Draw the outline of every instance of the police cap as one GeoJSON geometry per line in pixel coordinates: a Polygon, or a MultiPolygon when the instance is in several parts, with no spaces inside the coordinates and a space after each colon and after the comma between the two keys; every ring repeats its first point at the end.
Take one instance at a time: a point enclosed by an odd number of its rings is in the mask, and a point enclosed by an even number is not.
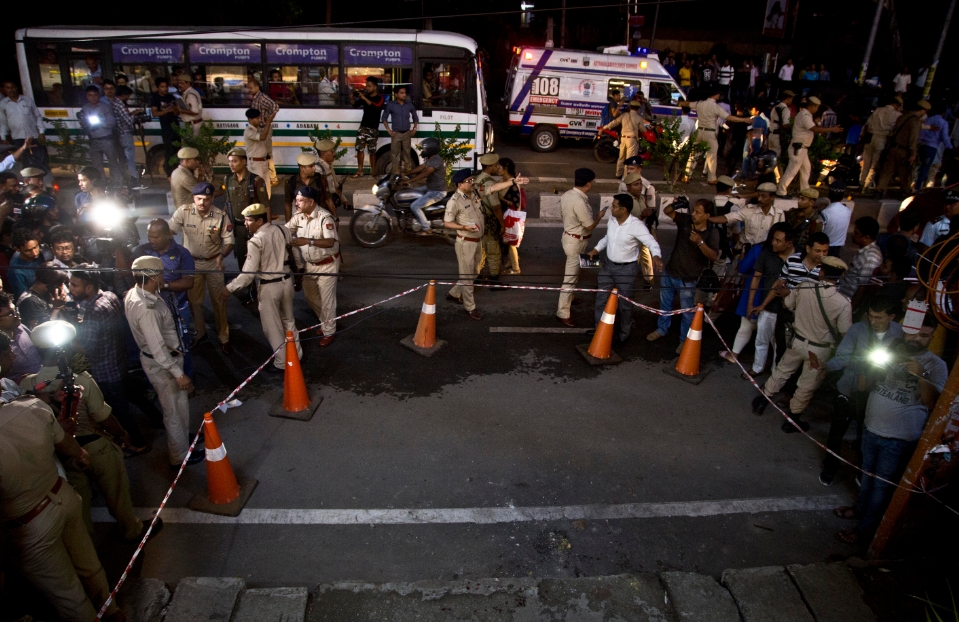
{"type": "Polygon", "coordinates": [[[199,158],[199,152],[196,148],[190,147],[182,147],[177,153],[177,157],[181,160],[199,158]]]}
{"type": "Polygon", "coordinates": [[[920,100],[917,104],[918,108],[923,109],[921,110],[929,111],[931,108],[931,104],[926,100],[920,100]]]}
{"type": "Polygon", "coordinates": [[[623,178],[623,182],[628,186],[642,179],[642,175],[637,172],[633,172],[628,174],[623,178]]]}
{"type": "Polygon", "coordinates": [[[814,200],[819,198],[819,192],[814,188],[805,188],[800,191],[800,196],[814,200]]]}
{"type": "Polygon", "coordinates": [[[323,139],[316,142],[315,144],[317,151],[322,152],[328,151],[332,151],[335,147],[335,141],[327,139],[323,139]]]}
{"type": "Polygon", "coordinates": [[[472,170],[468,169],[462,169],[455,172],[452,178],[453,183],[456,184],[462,183],[473,176],[472,170]]]}
{"type": "Polygon", "coordinates": [[[844,271],[848,269],[847,265],[844,261],[837,257],[831,256],[827,256],[822,258],[821,263],[830,267],[844,271]]]}
{"type": "Polygon", "coordinates": [[[775,193],[777,189],[776,184],[770,182],[766,182],[761,184],[757,187],[757,191],[760,192],[771,193],[775,193]]]}
{"type": "Polygon", "coordinates": [[[243,158],[247,158],[247,154],[245,149],[240,147],[235,147],[228,152],[227,156],[234,156],[243,158]]]}
{"type": "Polygon", "coordinates": [[[319,200],[319,195],[316,189],[310,186],[303,186],[297,190],[296,195],[300,196],[317,201],[319,200]]]}
{"type": "Polygon", "coordinates": [[[808,99],[808,103],[814,105],[818,106],[822,103],[820,99],[814,96],[810,96],[808,99]]]}
{"type": "Polygon", "coordinates": [[[255,203],[250,205],[241,211],[242,215],[246,217],[263,216],[267,216],[267,209],[263,204],[259,203],[255,203]]]}
{"type": "Polygon", "coordinates": [[[308,166],[317,164],[318,159],[316,155],[310,152],[302,152],[297,155],[296,160],[297,165],[304,166],[308,166]]]}
{"type": "Polygon", "coordinates": [[[643,161],[640,157],[636,156],[631,156],[624,161],[624,166],[636,166],[643,167],[643,161]]]}
{"type": "Polygon", "coordinates": [[[499,154],[493,153],[487,153],[479,156],[479,163],[484,166],[494,165],[499,162],[500,158],[499,154]]]}
{"type": "Polygon", "coordinates": [[[24,178],[40,177],[44,177],[46,173],[43,170],[36,167],[28,167],[21,170],[21,176],[24,178]]]}
{"type": "Polygon", "coordinates": [[[782,92],[782,95],[784,99],[792,97],[795,97],[795,93],[792,91],[787,89],[782,92]]]}
{"type": "Polygon", "coordinates": [[[214,193],[214,187],[211,183],[203,181],[205,182],[200,182],[195,185],[192,191],[193,196],[199,195],[208,196],[212,196],[214,193]]]}
{"type": "Polygon", "coordinates": [[[722,185],[729,188],[735,187],[736,183],[734,179],[727,175],[723,175],[718,177],[717,181],[717,185],[722,185]]]}
{"type": "Polygon", "coordinates": [[[160,258],[149,255],[145,255],[134,260],[131,267],[134,274],[141,274],[147,276],[155,276],[161,274],[165,268],[160,258]]]}

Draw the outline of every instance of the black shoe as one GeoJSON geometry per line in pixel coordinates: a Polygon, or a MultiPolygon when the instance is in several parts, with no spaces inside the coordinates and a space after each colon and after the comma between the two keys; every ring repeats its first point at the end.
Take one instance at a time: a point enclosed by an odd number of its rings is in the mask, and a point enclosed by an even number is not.
{"type": "Polygon", "coordinates": [[[787,434],[794,433],[800,430],[804,432],[808,431],[810,424],[799,419],[794,415],[790,414],[790,418],[799,426],[799,430],[793,424],[786,420],[781,427],[782,431],[787,434]]]}
{"type": "Polygon", "coordinates": [[[834,474],[828,473],[826,471],[822,471],[819,476],[819,480],[822,485],[827,486],[831,486],[834,481],[834,474]]]}
{"type": "Polygon", "coordinates": [[[763,414],[768,404],[768,401],[765,395],[759,395],[752,400],[752,410],[753,414],[758,416],[763,414]]]}
{"type": "Polygon", "coordinates": [[[206,458],[205,449],[201,448],[199,449],[195,449],[187,461],[187,466],[194,465],[203,462],[206,458]]]}

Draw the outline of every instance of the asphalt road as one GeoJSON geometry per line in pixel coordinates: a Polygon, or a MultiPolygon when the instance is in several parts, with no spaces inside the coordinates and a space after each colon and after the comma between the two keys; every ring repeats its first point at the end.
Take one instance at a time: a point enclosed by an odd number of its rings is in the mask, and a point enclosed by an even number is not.
{"type": "MultiPolygon", "coordinates": [[[[448,287],[438,287],[437,333],[449,343],[430,359],[418,356],[398,344],[415,329],[423,291],[339,322],[337,340],[325,349],[307,340],[303,365],[311,393],[325,397],[317,414],[309,423],[267,417],[283,383],[276,376],[257,378],[238,395],[244,405],[215,416],[235,471],[260,482],[246,508],[279,510],[261,524],[198,524],[180,509],[206,490],[203,466],[189,467],[170,500],[166,528],[145,549],[134,572],[174,583],[184,576],[245,576],[249,585],[305,585],[348,579],[377,581],[525,576],[603,575],[631,571],[678,569],[718,574],[725,568],[821,561],[854,553],[831,537],[843,524],[824,508],[851,499],[855,485],[848,474],[827,490],[817,482],[821,452],[809,439],[781,433],[777,415],[753,416],[748,406],[756,391],[730,366],[717,364],[718,337],[706,328],[703,362],[715,370],[697,387],[662,373],[675,357],[679,322],[668,337],[652,345],[643,338],[656,324],[651,313],[635,312],[633,338],[618,351],[626,361],[616,367],[590,368],[574,348],[589,339],[581,334],[493,333],[491,327],[562,327],[554,318],[557,293],[536,291],[477,292],[477,303],[486,316],[478,323],[442,297],[448,287]],[[396,523],[357,510],[419,510],[418,517],[396,523]],[[513,507],[519,519],[489,523],[486,512],[513,507]],[[289,510],[331,510],[317,523],[289,510]],[[758,499],[751,512],[738,512],[731,500],[758,499]]],[[[379,301],[432,278],[445,279],[456,269],[453,248],[440,240],[405,237],[380,250],[358,249],[342,228],[345,269],[337,288],[340,313],[379,301]]],[[[270,354],[258,321],[234,299],[229,308],[235,354],[228,358],[207,343],[196,350],[196,396],[191,402],[194,424],[270,354]]],[[[521,249],[523,274],[509,283],[557,286],[563,266],[559,227],[531,227],[521,249]]],[[[162,430],[151,429],[155,451],[127,461],[136,508],[156,508],[171,481],[162,430]]],[[[117,578],[133,549],[116,544],[110,523],[98,523],[97,541],[111,580],[117,578]]],[[[813,436],[824,440],[828,427],[826,404],[817,404],[811,417],[813,436]]],[[[584,294],[572,317],[581,326],[592,325],[593,295],[584,294]]],[[[301,294],[295,304],[298,327],[317,323],[301,294]]],[[[719,323],[727,339],[734,335],[739,318],[723,317],[719,323]]],[[[657,307],[658,291],[640,293],[639,301],[657,307]]],[[[584,288],[596,284],[592,272],[580,281],[584,288]]],[[[671,232],[663,230],[661,242],[671,248],[671,232]]]]}

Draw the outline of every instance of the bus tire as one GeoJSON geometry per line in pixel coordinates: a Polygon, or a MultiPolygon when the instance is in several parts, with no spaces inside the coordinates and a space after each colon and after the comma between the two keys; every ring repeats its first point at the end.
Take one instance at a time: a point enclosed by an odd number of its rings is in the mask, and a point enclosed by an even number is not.
{"type": "Polygon", "coordinates": [[[558,147],[559,137],[558,129],[555,126],[547,124],[541,124],[536,126],[532,132],[530,139],[530,143],[533,150],[538,152],[545,153],[554,151],[558,147]]]}

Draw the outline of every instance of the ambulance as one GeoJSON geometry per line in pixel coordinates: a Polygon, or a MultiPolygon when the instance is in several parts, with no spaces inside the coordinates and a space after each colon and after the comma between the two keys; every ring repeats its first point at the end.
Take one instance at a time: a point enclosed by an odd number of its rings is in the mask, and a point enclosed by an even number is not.
{"type": "Polygon", "coordinates": [[[547,48],[522,47],[516,49],[507,78],[504,101],[510,129],[531,137],[531,147],[537,152],[551,152],[558,146],[560,137],[591,138],[596,135],[604,109],[608,104],[612,91],[618,90],[627,101],[639,90],[649,99],[654,115],[680,115],[679,102],[685,98],[677,83],[659,62],[657,54],[641,49],[632,55],[547,48]]]}

